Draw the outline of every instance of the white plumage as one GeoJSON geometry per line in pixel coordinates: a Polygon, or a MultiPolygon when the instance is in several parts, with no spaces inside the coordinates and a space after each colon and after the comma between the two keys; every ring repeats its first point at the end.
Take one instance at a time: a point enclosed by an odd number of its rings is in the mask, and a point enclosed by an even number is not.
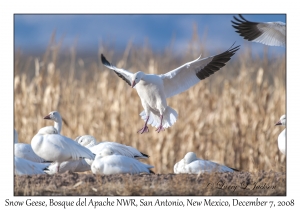
{"type": "MultiPolygon", "coordinates": [[[[130,146],[114,142],[101,142],[97,143],[96,139],[93,136],[89,135],[83,135],[85,136],[80,136],[75,139],[79,144],[88,148],[95,154],[99,154],[102,150],[106,149],[110,149],[114,154],[121,155],[133,158],[140,159],[145,159],[149,157],[149,156],[145,154],[130,146]]],[[[91,165],[93,161],[94,160],[87,160],[87,162],[91,165]]]]}
{"type": "Polygon", "coordinates": [[[94,159],[94,155],[89,149],[82,146],[75,141],[62,135],[58,134],[57,130],[52,126],[46,126],[48,127],[41,128],[37,134],[32,138],[31,143],[32,148],[35,153],[39,156],[48,161],[52,161],[57,163],[57,172],[59,172],[59,167],[62,162],[70,160],[78,160],[81,158],[94,159]]]}
{"type": "Polygon", "coordinates": [[[62,118],[59,112],[57,111],[53,111],[51,112],[46,116],[43,118],[45,119],[54,121],[54,126],[57,130],[59,134],[60,134],[62,127],[62,118]]]}
{"type": "Polygon", "coordinates": [[[232,25],[243,38],[249,41],[257,42],[260,43],[271,46],[280,46],[285,47],[286,45],[286,24],[282,22],[251,22],[247,20],[241,15],[239,15],[241,19],[239,19],[235,17],[233,18],[238,22],[230,21],[235,25],[232,25]]]}
{"type": "Polygon", "coordinates": [[[15,175],[28,175],[41,174],[45,174],[45,172],[43,171],[46,167],[50,165],[50,163],[38,163],[34,162],[21,158],[15,156],[14,159],[14,171],[15,175]]]}
{"type": "Polygon", "coordinates": [[[173,125],[176,121],[178,115],[176,111],[167,105],[166,99],[185,91],[199,82],[222,68],[231,58],[239,48],[239,46],[231,47],[226,51],[220,54],[200,59],[200,57],[193,61],[187,63],[165,74],[160,75],[146,74],[140,71],[134,74],[126,70],[117,68],[105,59],[105,58],[101,53],[101,58],[102,62],[107,68],[111,69],[120,77],[132,87],[136,89],[141,101],[144,111],[140,113],[141,118],[145,121],[144,127],[137,132],[143,133],[149,131],[147,124],[151,124],[159,132],[173,125]]]}
{"type": "Polygon", "coordinates": [[[235,169],[230,168],[226,166],[210,161],[197,158],[196,154],[192,152],[188,152],[185,156],[184,158],[174,165],[174,173],[177,174],[184,173],[193,174],[217,172],[233,172],[235,169]]]}
{"type": "Polygon", "coordinates": [[[154,173],[149,169],[153,168],[153,166],[146,164],[143,163],[133,158],[127,157],[128,156],[117,155],[110,149],[109,148],[105,148],[98,154],[96,156],[91,166],[91,169],[94,174],[100,174],[104,175],[119,174],[128,173],[132,174],[147,173],[154,173]]]}
{"type": "MultiPolygon", "coordinates": [[[[78,172],[82,172],[91,170],[91,166],[87,163],[86,159],[80,159],[78,160],[71,160],[62,162],[59,167],[59,173],[63,173],[67,171],[78,172]]],[[[53,174],[57,173],[57,164],[59,163],[54,163],[50,165],[43,171],[48,174],[53,174]]]]}
{"type": "MultiPolygon", "coordinates": [[[[286,155],[286,129],[285,129],[279,134],[278,139],[278,147],[282,154],[286,155]]],[[[281,125],[285,126],[286,124],[286,117],[287,116],[283,115],[279,118],[281,119],[274,125],[281,125]]]]}
{"type": "Polygon", "coordinates": [[[45,162],[45,160],[34,153],[30,144],[20,143],[18,143],[18,134],[16,130],[14,128],[14,143],[15,141],[14,148],[14,155],[17,157],[32,161],[32,162],[36,162],[40,163],[45,162]]]}

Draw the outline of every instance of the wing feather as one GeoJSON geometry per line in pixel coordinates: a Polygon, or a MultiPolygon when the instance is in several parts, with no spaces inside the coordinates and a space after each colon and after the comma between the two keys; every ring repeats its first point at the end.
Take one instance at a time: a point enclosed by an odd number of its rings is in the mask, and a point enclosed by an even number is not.
{"type": "Polygon", "coordinates": [[[252,41],[261,43],[266,45],[275,46],[281,46],[285,47],[286,43],[286,27],[285,23],[281,22],[252,22],[247,20],[241,15],[239,15],[240,19],[234,17],[235,21],[231,21],[233,24],[233,28],[237,29],[236,32],[240,34],[243,38],[249,41],[252,41]]]}
{"type": "Polygon", "coordinates": [[[222,68],[231,58],[239,48],[240,46],[233,47],[233,44],[228,50],[220,54],[201,59],[199,58],[191,62],[185,64],[165,74],[159,75],[162,79],[164,84],[164,89],[166,97],[168,98],[185,91],[196,84],[201,80],[203,80],[222,68]]]}
{"type": "Polygon", "coordinates": [[[133,74],[130,72],[126,70],[117,68],[108,61],[107,60],[104,56],[105,55],[101,54],[101,60],[103,64],[103,65],[112,70],[121,78],[129,85],[131,86],[132,76],[133,74]]]}

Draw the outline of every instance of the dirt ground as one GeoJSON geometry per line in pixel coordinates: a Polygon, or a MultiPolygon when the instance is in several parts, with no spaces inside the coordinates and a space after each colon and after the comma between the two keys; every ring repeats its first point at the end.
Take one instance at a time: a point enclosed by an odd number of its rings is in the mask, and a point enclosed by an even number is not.
{"type": "Polygon", "coordinates": [[[271,171],[267,172],[252,173],[246,172],[223,173],[215,172],[217,173],[195,175],[187,174],[146,174],[136,175],[124,174],[104,176],[105,175],[96,175],[89,173],[74,173],[69,171],[61,174],[50,175],[18,176],[14,176],[14,195],[17,196],[27,195],[25,196],[48,195],[66,195],[87,196],[85,195],[116,196],[173,196],[219,195],[217,196],[226,195],[257,195],[255,196],[264,195],[273,196],[277,195],[286,196],[286,174],[281,172],[275,172],[271,171]]]}

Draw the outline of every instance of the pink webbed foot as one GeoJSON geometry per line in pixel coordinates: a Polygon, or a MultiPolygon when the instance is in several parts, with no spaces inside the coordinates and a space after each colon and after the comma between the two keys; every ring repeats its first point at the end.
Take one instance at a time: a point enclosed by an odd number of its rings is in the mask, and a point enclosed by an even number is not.
{"type": "Polygon", "coordinates": [[[163,119],[163,115],[160,116],[161,121],[159,127],[155,130],[159,133],[161,131],[162,131],[166,130],[164,129],[162,123],[163,119]]]}
{"type": "Polygon", "coordinates": [[[142,129],[138,130],[137,134],[138,133],[143,134],[145,132],[149,132],[149,129],[147,125],[145,125],[142,129]]]}
{"type": "Polygon", "coordinates": [[[156,130],[159,134],[160,131],[164,131],[165,130],[161,124],[156,130]]]}

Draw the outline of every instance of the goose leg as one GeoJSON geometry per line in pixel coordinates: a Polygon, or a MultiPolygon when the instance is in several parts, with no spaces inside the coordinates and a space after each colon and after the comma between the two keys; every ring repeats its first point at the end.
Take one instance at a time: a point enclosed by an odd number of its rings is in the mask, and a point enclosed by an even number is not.
{"type": "Polygon", "coordinates": [[[158,133],[163,130],[164,131],[165,130],[162,125],[163,117],[163,115],[160,116],[161,121],[159,126],[156,130],[158,133]]]}
{"type": "Polygon", "coordinates": [[[147,123],[149,119],[149,114],[148,116],[145,123],[143,128],[139,130],[138,131],[137,133],[143,134],[145,132],[149,132],[149,130],[147,124],[147,123]]]}
{"type": "Polygon", "coordinates": [[[57,164],[57,173],[59,173],[60,164],[57,164]]]}

